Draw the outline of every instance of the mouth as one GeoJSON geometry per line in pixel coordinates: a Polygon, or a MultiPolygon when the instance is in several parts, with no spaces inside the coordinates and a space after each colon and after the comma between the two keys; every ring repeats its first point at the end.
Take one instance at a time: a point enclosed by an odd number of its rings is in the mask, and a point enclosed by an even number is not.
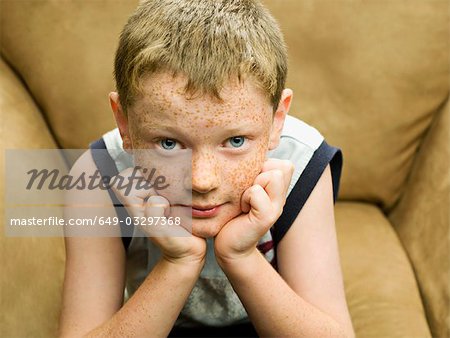
{"type": "Polygon", "coordinates": [[[220,205],[183,205],[186,207],[192,208],[192,217],[197,218],[205,218],[212,217],[216,215],[217,215],[220,210],[220,209],[223,204],[218,204],[220,205]]]}

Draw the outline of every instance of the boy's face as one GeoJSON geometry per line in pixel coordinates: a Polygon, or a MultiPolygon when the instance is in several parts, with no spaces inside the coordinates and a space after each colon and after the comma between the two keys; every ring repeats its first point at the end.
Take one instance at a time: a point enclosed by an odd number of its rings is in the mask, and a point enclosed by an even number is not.
{"type": "Polygon", "coordinates": [[[164,152],[185,148],[192,149],[192,178],[191,185],[186,185],[184,189],[192,189],[192,231],[194,235],[205,238],[214,237],[227,222],[241,213],[240,200],[244,191],[251,186],[259,173],[266,158],[266,153],[278,145],[279,137],[289,106],[292,95],[291,90],[285,90],[279,109],[275,115],[267,97],[248,80],[244,84],[230,83],[221,91],[222,103],[211,97],[205,96],[188,99],[182,92],[187,80],[181,76],[173,77],[168,73],[157,73],[145,78],[142,83],[145,95],[136,100],[133,106],[128,109],[128,118],[123,117],[117,96],[112,93],[110,98],[124,143],[124,148],[141,149],[158,149],[164,152]],[[209,211],[199,211],[195,209],[216,207],[209,211]]]}

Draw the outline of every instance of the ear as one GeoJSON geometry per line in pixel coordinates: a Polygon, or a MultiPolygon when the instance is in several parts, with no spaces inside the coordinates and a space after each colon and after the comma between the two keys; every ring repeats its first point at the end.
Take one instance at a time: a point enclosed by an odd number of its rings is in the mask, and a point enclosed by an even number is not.
{"type": "Polygon", "coordinates": [[[122,107],[120,103],[119,96],[117,92],[110,92],[109,95],[109,99],[112,110],[123,142],[123,148],[127,151],[132,150],[132,144],[129,132],[127,115],[125,115],[122,107]]]}
{"type": "Polygon", "coordinates": [[[293,91],[287,88],[283,90],[279,104],[273,118],[272,128],[269,141],[269,150],[275,149],[279,144],[281,133],[283,129],[285,119],[289,111],[291,103],[293,96],[293,91]]]}

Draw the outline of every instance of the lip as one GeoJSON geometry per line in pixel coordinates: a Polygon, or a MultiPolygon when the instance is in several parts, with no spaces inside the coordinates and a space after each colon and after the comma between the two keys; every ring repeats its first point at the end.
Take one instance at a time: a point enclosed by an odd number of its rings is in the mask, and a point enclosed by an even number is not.
{"type": "Polygon", "coordinates": [[[220,207],[224,204],[216,205],[192,205],[180,204],[176,204],[172,206],[174,206],[186,208],[191,208],[191,211],[192,217],[201,218],[205,218],[212,217],[216,215],[217,215],[220,210],[220,207]]]}
{"type": "Polygon", "coordinates": [[[217,215],[220,209],[221,205],[208,205],[206,206],[192,205],[192,217],[204,218],[211,217],[217,215]]]}
{"type": "Polygon", "coordinates": [[[208,205],[204,206],[196,205],[192,205],[191,207],[198,210],[209,210],[219,206],[221,205],[208,205]]]}

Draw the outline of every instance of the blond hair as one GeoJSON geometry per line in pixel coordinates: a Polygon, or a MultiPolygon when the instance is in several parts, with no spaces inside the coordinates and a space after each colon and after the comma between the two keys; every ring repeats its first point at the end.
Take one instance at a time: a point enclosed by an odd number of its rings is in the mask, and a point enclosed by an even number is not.
{"type": "Polygon", "coordinates": [[[121,34],[118,48],[116,53],[114,74],[121,103],[125,111],[132,105],[136,97],[140,92],[140,83],[143,76],[160,71],[170,71],[174,76],[182,72],[188,80],[184,93],[193,94],[197,93],[213,95],[221,101],[220,91],[231,77],[237,77],[241,81],[250,76],[256,81],[256,85],[265,91],[275,111],[285,84],[287,72],[287,52],[281,31],[276,21],[264,6],[256,0],[149,0],[141,2],[126,24],[121,34]]]}

